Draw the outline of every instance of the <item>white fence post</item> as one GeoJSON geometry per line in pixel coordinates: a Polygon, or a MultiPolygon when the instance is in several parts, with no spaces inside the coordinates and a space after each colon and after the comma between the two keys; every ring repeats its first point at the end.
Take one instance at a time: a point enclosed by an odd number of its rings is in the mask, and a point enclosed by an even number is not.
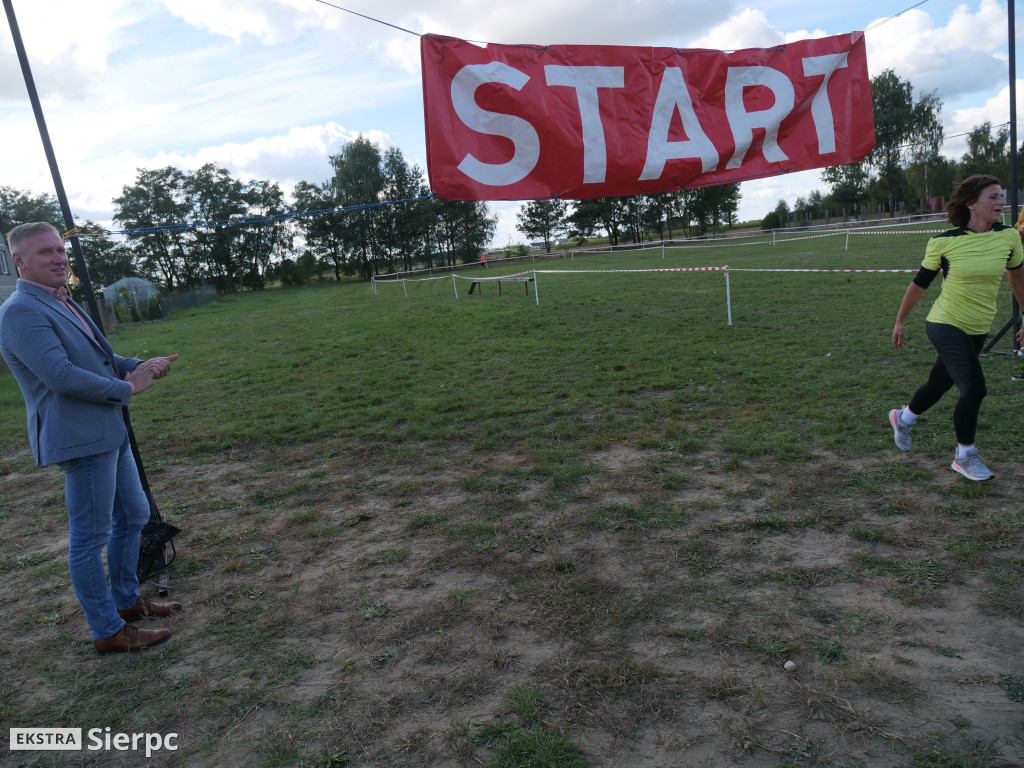
{"type": "Polygon", "coordinates": [[[727,303],[728,325],[732,327],[731,297],[730,286],[729,271],[728,264],[724,268],[726,280],[727,303]]]}

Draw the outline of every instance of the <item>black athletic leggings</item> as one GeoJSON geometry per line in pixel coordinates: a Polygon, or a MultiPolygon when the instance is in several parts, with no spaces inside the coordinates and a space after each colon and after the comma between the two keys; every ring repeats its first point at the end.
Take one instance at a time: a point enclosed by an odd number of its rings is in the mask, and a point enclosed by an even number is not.
{"type": "Polygon", "coordinates": [[[918,389],[908,404],[909,409],[916,414],[922,414],[935,404],[955,383],[959,389],[960,394],[954,410],[954,427],[958,443],[968,445],[974,443],[980,405],[987,392],[985,380],[979,357],[988,334],[970,335],[953,325],[926,322],[926,333],[939,355],[929,375],[927,382],[918,389]]]}

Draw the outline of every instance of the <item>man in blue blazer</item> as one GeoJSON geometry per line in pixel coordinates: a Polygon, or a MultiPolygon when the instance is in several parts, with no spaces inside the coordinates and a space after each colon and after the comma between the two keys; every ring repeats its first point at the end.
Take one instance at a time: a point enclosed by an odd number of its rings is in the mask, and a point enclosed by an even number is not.
{"type": "Polygon", "coordinates": [[[127,623],[136,619],[169,616],[182,608],[178,602],[154,603],[139,595],[136,572],[142,527],[149,519],[150,509],[131,450],[125,417],[131,396],[142,392],[155,380],[167,375],[177,354],[145,361],[117,356],[94,322],[67,295],[66,284],[71,272],[62,237],[53,225],[29,222],[7,233],[13,260],[20,272],[16,290],[0,308],[0,351],[19,383],[26,405],[29,440],[38,465],[58,464],[65,473],[65,491],[69,520],[69,567],[72,583],[99,653],[140,650],[168,639],[169,629],[147,630],[127,623]],[[106,549],[108,580],[101,556],[106,549]]]}

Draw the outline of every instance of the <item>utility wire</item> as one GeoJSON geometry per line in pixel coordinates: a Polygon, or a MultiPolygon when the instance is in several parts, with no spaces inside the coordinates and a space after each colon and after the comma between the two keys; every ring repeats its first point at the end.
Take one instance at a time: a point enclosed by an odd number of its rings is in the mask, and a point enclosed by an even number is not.
{"type": "MultiPolygon", "coordinates": [[[[337,10],[354,15],[372,22],[377,23],[414,36],[422,37],[423,35],[395,24],[331,3],[326,0],[315,0],[313,1],[337,10]]],[[[928,0],[921,0],[900,12],[878,21],[866,28],[865,32],[879,27],[930,1],[928,0]]],[[[466,41],[469,42],[483,42],[481,41],[466,41]]],[[[542,48],[545,46],[538,46],[542,48]]]]}
{"type": "Polygon", "coordinates": [[[415,36],[420,37],[420,34],[396,25],[354,11],[322,0],[316,0],[314,1],[330,7],[365,19],[415,36]]]}
{"type": "Polygon", "coordinates": [[[907,12],[924,4],[930,0],[919,0],[921,1],[907,8],[900,12],[885,19],[879,21],[871,25],[864,30],[866,32],[881,26],[897,18],[907,12]]]}
{"type": "Polygon", "coordinates": [[[884,148],[876,148],[870,153],[884,152],[931,144],[948,139],[953,139],[971,135],[1005,127],[1011,125],[1010,121],[996,126],[990,126],[988,129],[982,128],[947,137],[942,137],[938,139],[921,141],[902,145],[884,148]]]}

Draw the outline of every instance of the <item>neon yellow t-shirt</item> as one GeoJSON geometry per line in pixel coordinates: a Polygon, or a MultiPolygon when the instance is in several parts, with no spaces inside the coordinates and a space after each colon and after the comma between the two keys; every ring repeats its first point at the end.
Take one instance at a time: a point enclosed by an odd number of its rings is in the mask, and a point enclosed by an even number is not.
{"type": "Polygon", "coordinates": [[[1011,227],[996,223],[989,232],[977,233],[965,228],[953,229],[931,238],[928,243],[922,267],[928,270],[945,272],[942,288],[927,317],[930,322],[953,325],[972,335],[988,334],[997,308],[997,295],[1004,270],[1017,268],[1024,264],[1024,251],[1018,231],[1011,227]]]}

